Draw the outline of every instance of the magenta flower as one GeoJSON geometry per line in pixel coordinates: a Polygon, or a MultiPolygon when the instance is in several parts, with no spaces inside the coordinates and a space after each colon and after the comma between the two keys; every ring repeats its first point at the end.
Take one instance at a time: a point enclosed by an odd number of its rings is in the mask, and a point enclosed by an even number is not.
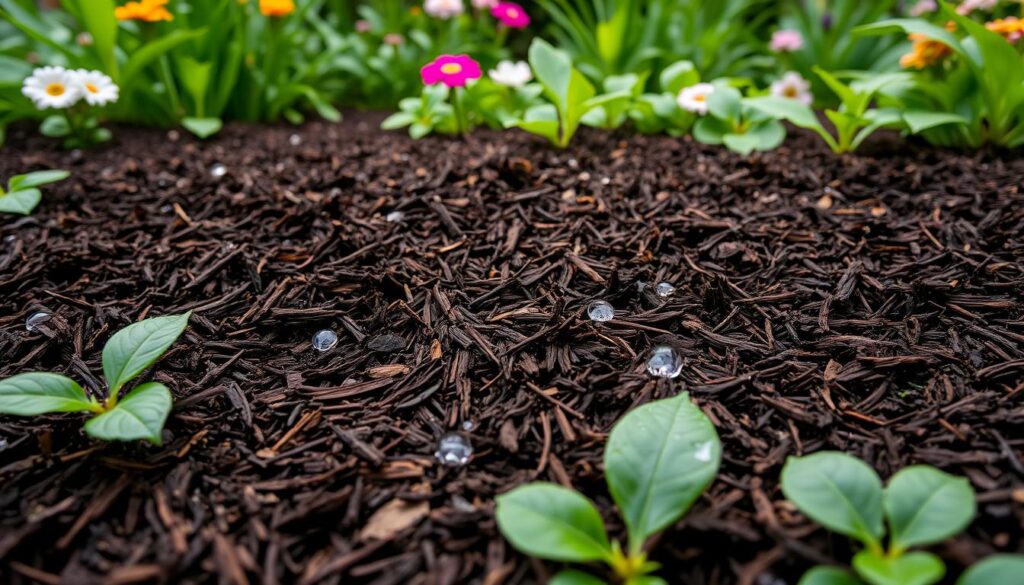
{"type": "Polygon", "coordinates": [[[792,30],[780,30],[773,33],[770,43],[771,50],[777,52],[793,52],[798,51],[804,47],[804,41],[802,36],[798,31],[792,30]]]}
{"type": "Polygon", "coordinates": [[[498,2],[491,10],[491,15],[507,27],[520,29],[527,27],[530,23],[530,18],[521,5],[513,2],[498,2]]]}
{"type": "Polygon", "coordinates": [[[450,88],[464,87],[470,79],[478,79],[483,75],[479,63],[467,55],[441,55],[432,62],[421,68],[421,76],[424,84],[431,85],[442,83],[450,88]]]}

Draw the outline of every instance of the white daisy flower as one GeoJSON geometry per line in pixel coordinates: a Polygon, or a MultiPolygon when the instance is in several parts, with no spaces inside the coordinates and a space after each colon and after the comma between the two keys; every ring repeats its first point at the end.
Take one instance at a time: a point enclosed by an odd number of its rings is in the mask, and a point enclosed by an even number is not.
{"type": "Polygon", "coordinates": [[[72,72],[80,93],[88,104],[94,106],[104,106],[117,101],[119,96],[119,88],[110,77],[99,71],[91,71],[82,69],[72,72]]]}
{"type": "Polygon", "coordinates": [[[73,73],[61,67],[48,66],[35,69],[32,74],[23,82],[22,93],[34,102],[37,108],[41,110],[51,108],[64,109],[73,105],[82,97],[73,73]]]}
{"type": "Polygon", "coordinates": [[[715,90],[714,85],[707,83],[699,83],[682,89],[678,95],[677,100],[678,105],[684,110],[701,115],[705,115],[708,110],[707,99],[715,90]]]}
{"type": "Polygon", "coordinates": [[[781,79],[774,81],[770,87],[770,94],[774,96],[794,100],[805,105],[811,105],[813,97],[810,91],[811,84],[796,72],[791,71],[784,74],[781,79]]]}
{"type": "Polygon", "coordinates": [[[460,15],[464,12],[464,8],[462,0],[425,0],[423,9],[428,15],[442,19],[449,19],[460,15]]]}
{"type": "Polygon", "coordinates": [[[532,71],[528,63],[522,61],[514,62],[510,60],[503,60],[497,64],[496,68],[488,72],[490,78],[498,84],[516,88],[521,87],[533,79],[532,71]]]}

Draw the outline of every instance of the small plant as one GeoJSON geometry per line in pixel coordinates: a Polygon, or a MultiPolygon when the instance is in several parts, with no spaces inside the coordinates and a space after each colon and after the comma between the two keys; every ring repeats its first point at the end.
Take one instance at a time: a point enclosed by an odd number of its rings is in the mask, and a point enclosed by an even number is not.
{"type": "Polygon", "coordinates": [[[852,558],[853,572],[834,567],[816,567],[804,575],[799,585],[930,585],[941,580],[946,572],[943,562],[933,554],[908,549],[942,541],[962,531],[971,521],[975,513],[974,491],[966,479],[954,477],[929,466],[910,466],[893,475],[884,490],[879,476],[864,462],[852,456],[836,452],[822,452],[807,456],[789,459],[782,472],[781,482],[783,493],[807,516],[828,529],[860,541],[865,547],[852,558]]]}
{"type": "MultiPolygon", "coordinates": [[[[674,523],[687,511],[716,476],[721,456],[721,443],[711,422],[685,393],[676,397],[649,403],[630,412],[615,425],[609,436],[604,456],[605,472],[609,490],[625,521],[628,533],[627,549],[609,540],[600,515],[592,503],[578,492],[550,483],[533,483],[517,488],[497,498],[496,516],[501,533],[519,550],[530,555],[555,561],[580,563],[605,562],[617,580],[628,585],[658,585],[666,582],[649,574],[659,567],[648,560],[644,547],[648,539],[674,523]]],[[[560,585],[591,585],[605,582],[590,574],[572,569],[558,573],[551,582],[560,585]]]]}
{"type": "Polygon", "coordinates": [[[0,187],[0,213],[26,215],[30,214],[41,201],[41,193],[38,187],[63,180],[70,176],[69,172],[62,170],[48,170],[13,176],[8,182],[6,191],[0,187]]]}
{"type": "Polygon", "coordinates": [[[102,366],[109,390],[103,403],[86,393],[78,383],[62,375],[44,372],[23,373],[0,381],[0,413],[22,416],[35,416],[46,413],[63,412],[89,412],[96,415],[85,423],[85,432],[98,439],[127,441],[143,439],[155,445],[161,445],[161,432],[172,405],[171,392],[159,382],[149,382],[138,385],[120,399],[120,392],[126,385],[159,359],[181,335],[187,326],[191,311],[185,314],[151,318],[128,326],[113,335],[102,350],[102,366]]]}
{"type": "Polygon", "coordinates": [[[856,150],[868,137],[881,128],[906,128],[915,133],[937,126],[962,121],[959,116],[893,108],[871,108],[874,97],[887,85],[906,81],[907,76],[901,73],[869,74],[863,79],[847,84],[823,69],[812,67],[814,71],[839,98],[841,105],[836,109],[825,110],[825,115],[835,128],[835,136],[828,130],[810,106],[795,100],[777,96],[766,96],[751,98],[748,103],[752,107],[776,118],[788,121],[796,126],[812,130],[818,134],[834,153],[844,153],[856,150]]]}
{"type": "Polygon", "coordinates": [[[421,96],[402,99],[399,103],[399,111],[391,115],[382,122],[381,128],[385,130],[393,130],[408,127],[408,134],[414,139],[420,139],[432,133],[447,134],[456,134],[456,126],[454,109],[448,102],[449,88],[443,85],[428,85],[423,88],[421,96]]]}
{"type": "Polygon", "coordinates": [[[110,77],[99,71],[79,70],[71,71],[60,67],[50,66],[36,69],[24,81],[21,92],[41,111],[55,111],[43,120],[39,130],[45,136],[64,139],[65,148],[78,148],[108,141],[111,137],[110,131],[100,127],[97,115],[93,108],[108,106],[118,100],[119,88],[110,77]]]}
{"type": "Polygon", "coordinates": [[[779,146],[785,138],[785,128],[778,120],[748,105],[749,98],[744,98],[739,90],[720,81],[714,84],[700,83],[682,90],[678,98],[680,107],[703,116],[693,126],[693,137],[704,144],[722,144],[734,152],[747,155],[756,150],[761,151],[771,150],[779,146]]]}

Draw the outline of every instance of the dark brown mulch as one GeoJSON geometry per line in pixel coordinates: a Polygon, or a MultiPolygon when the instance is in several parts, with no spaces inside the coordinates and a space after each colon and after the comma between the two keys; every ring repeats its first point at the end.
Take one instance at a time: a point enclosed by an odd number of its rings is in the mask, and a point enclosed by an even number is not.
{"type": "Polygon", "coordinates": [[[464,141],[411,139],[374,130],[377,118],[352,113],[343,125],[312,125],[301,129],[234,127],[205,145],[167,132],[120,130],[117,145],[87,153],[56,151],[48,141],[17,134],[0,154],[0,176],[47,167],[68,168],[74,179],[50,188],[34,217],[0,220],[0,375],[55,368],[100,391],[99,349],[114,330],[147,315],[194,310],[191,329],[151,374],[172,387],[177,399],[164,446],[95,443],[83,435],[77,415],[0,419],[0,582],[225,583],[521,584],[539,582],[558,567],[524,559],[501,539],[493,518],[493,496],[527,480],[547,480],[575,486],[597,501],[617,538],[623,533],[602,481],[600,457],[607,430],[628,408],[687,389],[719,428],[725,451],[722,473],[694,510],[653,547],[671,584],[792,583],[812,563],[849,559],[849,545],[808,524],[780,495],[777,476],[787,455],[841,448],[866,459],[885,476],[910,463],[928,463],[970,478],[979,495],[979,517],[966,534],[936,548],[955,572],[981,555],[1024,549],[1024,437],[1024,193],[1024,158],[1003,153],[951,154],[880,139],[861,155],[835,157],[804,136],[791,139],[783,149],[744,160],[724,151],[666,137],[616,137],[587,131],[571,150],[557,153],[530,136],[481,132],[464,141]],[[476,455],[462,470],[441,469],[431,457],[438,436],[469,421],[476,455]],[[679,380],[655,383],[643,371],[644,354],[656,341],[674,342],[689,359],[679,380]],[[616,322],[596,327],[580,314],[594,298],[606,298],[619,310],[616,322]],[[310,339],[321,328],[334,328],[342,341],[328,354],[311,350],[310,339]],[[42,308],[58,316],[32,334],[24,329],[25,316],[42,308]],[[666,302],[636,284],[672,281],[679,290],[666,302]],[[381,510],[407,512],[407,529],[381,520],[381,510]],[[208,171],[217,162],[229,171],[218,181],[208,171]],[[384,219],[398,209],[402,223],[384,219]]]}

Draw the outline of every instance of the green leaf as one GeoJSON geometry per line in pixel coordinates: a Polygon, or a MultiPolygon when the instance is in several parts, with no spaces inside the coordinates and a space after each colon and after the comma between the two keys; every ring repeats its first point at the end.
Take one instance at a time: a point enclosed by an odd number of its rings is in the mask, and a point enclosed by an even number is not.
{"type": "Polygon", "coordinates": [[[801,128],[818,130],[822,127],[820,122],[810,107],[795,100],[774,96],[760,96],[746,99],[744,103],[751,107],[777,119],[785,120],[801,128]]]}
{"type": "Polygon", "coordinates": [[[708,96],[707,100],[708,112],[715,117],[734,124],[740,120],[742,101],[742,95],[736,88],[721,84],[717,84],[715,90],[708,96]]]}
{"type": "Polygon", "coordinates": [[[975,512],[975,494],[967,479],[955,477],[929,466],[911,466],[900,471],[891,478],[884,492],[884,508],[891,531],[891,547],[901,551],[910,547],[936,543],[962,531],[971,521],[975,512]]]}
{"type": "Polygon", "coordinates": [[[862,585],[862,582],[846,570],[837,567],[821,566],[813,568],[805,573],[797,585],[862,585]]]}
{"type": "Polygon", "coordinates": [[[110,410],[88,421],[85,425],[86,432],[94,437],[105,440],[116,440],[127,441],[143,439],[159,446],[161,442],[161,432],[172,406],[172,397],[170,391],[162,383],[150,382],[138,386],[130,392],[110,410]]]}
{"type": "Polygon", "coordinates": [[[98,403],[87,396],[81,386],[71,379],[58,374],[38,372],[21,374],[0,381],[0,413],[24,416],[33,416],[50,412],[65,412],[94,411],[100,408],[98,403]]]}
{"type": "Polygon", "coordinates": [[[821,452],[803,457],[790,457],[784,467],[781,476],[781,484],[784,495],[796,505],[804,514],[830,530],[876,545],[883,535],[882,510],[883,491],[881,481],[873,469],[857,458],[839,452],[821,452]]]}
{"type": "Polygon", "coordinates": [[[103,349],[102,355],[103,371],[109,387],[109,399],[116,399],[117,394],[124,385],[154,363],[177,339],[187,327],[191,312],[184,314],[151,318],[128,326],[114,334],[103,349]]]}
{"type": "Polygon", "coordinates": [[[548,585],[606,585],[604,581],[594,576],[587,573],[575,570],[563,570],[558,573],[548,581],[548,585]]]}
{"type": "Polygon", "coordinates": [[[37,189],[32,188],[13,192],[0,196],[0,213],[5,213],[23,215],[29,215],[41,201],[41,192],[37,189]]]}
{"type": "Polygon", "coordinates": [[[65,179],[71,175],[68,171],[60,170],[49,170],[29,173],[12,177],[9,182],[9,191],[14,191],[41,186],[47,184],[57,182],[65,179]]]}
{"type": "Polygon", "coordinates": [[[1001,554],[988,557],[976,564],[964,573],[957,582],[957,585],[1019,585],[1024,574],[1024,556],[1018,555],[1001,554]]]}
{"type": "Polygon", "coordinates": [[[530,107],[525,113],[523,120],[515,122],[513,126],[524,130],[531,133],[545,137],[553,144],[557,145],[559,141],[559,127],[558,114],[554,106],[546,104],[530,107]]]}
{"type": "Polygon", "coordinates": [[[68,136],[71,131],[70,125],[64,115],[51,115],[44,119],[40,126],[39,130],[42,135],[53,138],[59,138],[68,136]]]}
{"type": "Polygon", "coordinates": [[[126,89],[137,83],[146,81],[142,74],[144,69],[155,60],[177,47],[193,39],[201,37],[206,33],[206,29],[187,30],[179,29],[167,34],[163,34],[154,40],[147,43],[139,49],[132,52],[123,70],[123,85],[126,89]]]}
{"type": "Polygon", "coordinates": [[[187,117],[182,119],[181,124],[194,135],[201,139],[205,139],[219,132],[222,128],[222,121],[217,118],[203,118],[187,117]]]}
{"type": "Polygon", "coordinates": [[[686,392],[674,398],[651,402],[628,413],[614,426],[609,436],[604,456],[605,471],[609,489],[625,520],[629,532],[631,553],[638,552],[646,539],[670,525],[680,518],[714,479],[721,460],[721,444],[713,425],[700,409],[691,402],[686,392]]]}
{"type": "Polygon", "coordinates": [[[683,60],[674,63],[665,68],[661,73],[659,77],[659,83],[662,90],[674,95],[678,94],[682,89],[696,84],[700,82],[700,75],[695,66],[691,61],[683,60]]]}
{"type": "Polygon", "coordinates": [[[569,110],[570,98],[570,87],[572,80],[573,67],[571,57],[566,53],[557,49],[542,39],[536,37],[530,45],[528,55],[529,62],[535,73],[536,79],[544,87],[545,93],[561,113],[569,110]]]}
{"type": "Polygon", "coordinates": [[[953,113],[925,111],[920,110],[901,111],[902,118],[911,134],[918,134],[928,129],[947,124],[967,124],[968,120],[962,116],[953,113]]]}
{"type": "Polygon", "coordinates": [[[116,82],[119,78],[118,65],[115,52],[117,45],[117,21],[115,15],[115,4],[113,0],[77,0],[78,14],[86,31],[90,34],[93,40],[92,48],[98,56],[103,65],[105,72],[111,76],[116,82]]]}
{"type": "Polygon", "coordinates": [[[956,36],[940,26],[934,25],[923,19],[891,19],[857,27],[852,31],[854,35],[881,35],[902,32],[908,35],[913,34],[921,34],[929,38],[943,42],[961,55],[965,55],[963,48],[956,36]]]}
{"type": "Polygon", "coordinates": [[[382,122],[380,127],[384,130],[396,130],[410,125],[416,121],[415,115],[404,111],[400,111],[391,115],[382,122]]]}
{"type": "Polygon", "coordinates": [[[518,550],[535,557],[568,562],[586,562],[607,560],[612,553],[601,517],[591,502],[575,491],[551,483],[533,483],[513,490],[497,498],[496,517],[501,532],[518,550]]]}
{"type": "Polygon", "coordinates": [[[741,134],[730,133],[723,136],[723,144],[730,150],[739,154],[746,156],[758,148],[759,142],[757,137],[749,133],[741,134]]]}
{"type": "Polygon", "coordinates": [[[945,573],[945,568],[942,562],[935,556],[929,553],[915,552],[896,557],[888,557],[874,554],[868,551],[861,551],[855,555],[852,564],[859,576],[870,585],[931,585],[941,580],[945,573]]]}

